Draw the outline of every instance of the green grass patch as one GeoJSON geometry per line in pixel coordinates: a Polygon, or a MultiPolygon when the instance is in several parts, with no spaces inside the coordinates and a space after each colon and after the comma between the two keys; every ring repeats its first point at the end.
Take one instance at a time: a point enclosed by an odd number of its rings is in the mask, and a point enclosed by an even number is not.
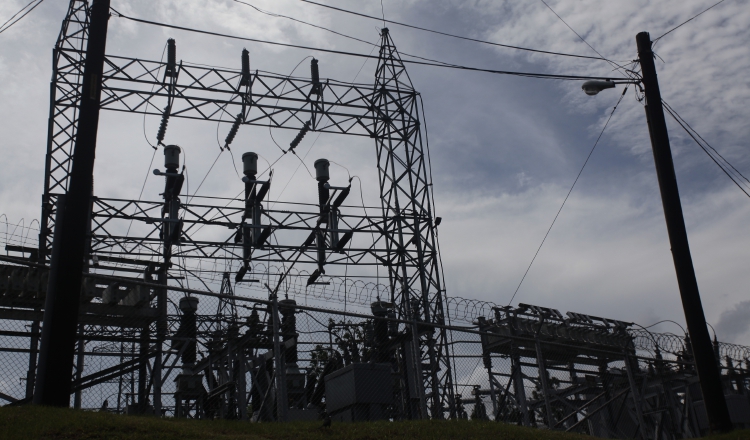
{"type": "MultiPolygon", "coordinates": [[[[350,423],[334,423],[330,429],[321,429],[321,422],[265,423],[251,423],[235,421],[181,420],[166,418],[127,416],[104,413],[32,406],[0,408],[0,438],[11,440],[42,439],[69,439],[82,440],[105,439],[152,439],[175,440],[284,439],[294,440],[309,439],[364,439],[368,440],[387,439],[452,439],[563,440],[579,440],[592,438],[583,435],[529,428],[492,422],[452,421],[429,421],[350,423]]],[[[750,431],[739,431],[734,433],[712,437],[711,440],[750,440],[750,431]]]]}

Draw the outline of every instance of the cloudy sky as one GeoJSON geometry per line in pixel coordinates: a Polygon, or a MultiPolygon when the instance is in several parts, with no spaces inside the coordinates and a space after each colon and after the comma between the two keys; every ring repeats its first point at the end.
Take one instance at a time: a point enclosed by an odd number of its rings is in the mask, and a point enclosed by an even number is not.
{"type": "MultiPolygon", "coordinates": [[[[448,295],[508,303],[623,88],[591,97],[582,94],[579,83],[522,78],[421,66],[408,66],[411,79],[424,100],[437,214],[444,219],[439,231],[448,295]]],[[[666,231],[643,109],[631,89],[623,99],[514,301],[650,324],[665,319],[684,322],[666,231]]],[[[750,175],[750,79],[750,3],[746,0],[727,0],[659,41],[655,48],[663,98],[740,171],[750,175]]],[[[720,339],[749,345],[750,201],[684,132],[669,119],[670,136],[697,276],[708,321],[715,326],[720,339]]],[[[0,135],[3,157],[0,163],[0,210],[12,224],[38,218],[42,191],[52,49],[68,2],[48,0],[0,37],[0,135]]],[[[501,1],[405,0],[362,1],[320,0],[326,4],[472,38],[551,51],[597,56],[540,0],[501,1]]],[[[176,38],[178,59],[205,64],[237,67],[242,47],[250,50],[252,68],[288,74],[308,55],[320,60],[321,77],[368,83],[373,79],[375,62],[326,53],[269,46],[152,27],[112,17],[106,50],[111,54],[159,60],[167,38],[176,38]]],[[[114,8],[127,15],[235,35],[368,54],[373,47],[286,19],[267,16],[243,4],[227,0],[111,1],[114,8]]],[[[703,0],[636,1],[548,0],[548,4],[599,53],[622,64],[637,58],[635,34],[646,30],[655,38],[714,3],[703,0]]],[[[402,52],[475,67],[543,73],[618,76],[607,62],[537,54],[479,44],[389,24],[394,41],[402,52]]],[[[153,152],[144,138],[144,119],[137,115],[104,112],[101,117],[95,176],[97,196],[138,198],[153,152]]],[[[334,160],[362,178],[364,198],[369,205],[377,205],[377,178],[372,140],[330,135],[309,135],[300,146],[308,166],[320,156],[334,160]]],[[[377,44],[382,23],[294,0],[247,0],[259,8],[304,20],[377,44]]],[[[172,119],[167,140],[182,146],[194,189],[218,154],[216,124],[172,119]]],[[[314,181],[290,154],[277,163],[272,199],[314,201],[314,181]]],[[[229,155],[223,154],[200,190],[201,195],[234,195],[240,190],[229,155]]],[[[234,143],[236,151],[254,150],[269,162],[281,155],[266,129],[243,127],[234,143]]],[[[6,0],[0,3],[0,20],[5,21],[28,1],[6,0]]],[[[144,199],[157,200],[162,182],[150,177],[145,184],[144,199]]],[[[159,120],[145,119],[146,136],[153,143],[159,120]]],[[[297,134],[290,131],[277,131],[273,136],[284,146],[297,134]]],[[[344,184],[347,171],[333,167],[332,174],[344,184]]],[[[680,333],[678,325],[667,323],[655,328],[680,333]]],[[[294,74],[308,75],[306,61],[294,74]]],[[[219,136],[223,139],[229,127],[221,126],[219,136]]]]}

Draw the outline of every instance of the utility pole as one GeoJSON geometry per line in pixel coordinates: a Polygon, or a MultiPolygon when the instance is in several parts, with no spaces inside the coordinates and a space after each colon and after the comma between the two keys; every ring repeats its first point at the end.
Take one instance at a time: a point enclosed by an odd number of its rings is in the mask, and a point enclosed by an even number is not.
{"type": "Polygon", "coordinates": [[[78,321],[81,285],[92,191],[94,164],[108,21],[109,17],[110,0],[93,0],[83,75],[80,104],[69,189],[60,208],[53,246],[49,279],[43,323],[36,389],[33,400],[34,404],[69,407],[72,378],[72,370],[78,321]]]}
{"type": "Polygon", "coordinates": [[[645,108],[670,243],[683,307],[702,393],[711,431],[716,432],[727,432],[733,429],[723,391],[719,369],[712,347],[707,327],[690,252],[674,168],[652,49],[652,44],[648,32],[641,32],[636,37],[637,46],[642,73],[646,102],[645,108]]]}

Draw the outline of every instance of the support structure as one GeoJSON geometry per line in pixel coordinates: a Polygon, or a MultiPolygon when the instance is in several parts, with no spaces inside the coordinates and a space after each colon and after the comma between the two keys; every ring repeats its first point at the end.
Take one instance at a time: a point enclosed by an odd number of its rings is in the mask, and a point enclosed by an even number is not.
{"type": "Polygon", "coordinates": [[[690,251],[674,168],[670,145],[655,66],[650,37],[647,32],[641,32],[636,37],[639,59],[641,65],[646,102],[645,108],[668,233],[683,307],[705,405],[712,432],[729,432],[732,426],[721,383],[720,374],[714,354],[704,314],[690,251]]]}
{"type": "MultiPolygon", "coordinates": [[[[327,414],[338,421],[468,417],[464,405],[471,404],[471,417],[572,431],[613,438],[689,439],[709,429],[699,416],[705,403],[695,381],[694,357],[687,339],[635,330],[627,323],[526,305],[516,309],[445,297],[437,243],[428,149],[421,116],[421,97],[412,85],[388,29],[383,29],[374,83],[356,84],[320,78],[327,60],[311,60],[309,79],[250,70],[248,50],[239,53],[236,70],[179,63],[175,40],[169,39],[166,63],[105,55],[100,109],[151,115],[162,120],[156,137],[165,154],[164,192],[147,200],[123,200],[87,195],[83,280],[71,319],[77,322],[77,375],[66,383],[66,405],[73,393],[80,408],[195,418],[270,421],[311,420],[327,414]],[[178,146],[168,144],[170,117],[223,123],[229,132],[221,149],[240,149],[231,141],[246,124],[298,132],[287,151],[294,152],[309,131],[373,138],[381,204],[377,208],[345,203],[352,186],[327,158],[315,161],[318,198],[293,202],[270,200],[271,176],[258,171],[258,155],[247,150],[242,153],[244,198],[217,200],[211,197],[185,197],[178,146]],[[445,326],[449,312],[454,325],[445,326]]],[[[33,383],[39,324],[53,290],[46,294],[51,232],[62,235],[78,169],[78,151],[73,162],[73,142],[84,123],[86,91],[81,82],[88,34],[95,35],[90,1],[72,0],[56,50],[50,114],[50,136],[39,251],[18,246],[5,248],[25,256],[0,263],[0,367],[0,380],[10,385],[23,375],[33,383]]],[[[737,405],[750,405],[750,348],[717,343],[715,349],[726,397],[737,405]]],[[[32,394],[35,383],[3,389],[0,398],[16,404],[32,394]]],[[[73,357],[61,370],[73,371],[73,357]]]]}
{"type": "MultiPolygon", "coordinates": [[[[111,56],[105,57],[108,68],[102,75],[104,96],[98,108],[102,109],[160,115],[163,123],[157,136],[160,143],[167,137],[166,121],[174,117],[233,122],[225,149],[242,125],[264,125],[301,130],[291,147],[295,147],[308,131],[370,136],[375,140],[382,204],[382,220],[360,219],[358,229],[363,233],[376,231],[378,238],[368,248],[343,251],[338,241],[347,224],[336,208],[336,217],[325,222],[330,230],[317,247],[281,246],[274,230],[287,228],[288,219],[259,231],[260,220],[267,212],[259,206],[251,206],[252,216],[245,222],[239,221],[236,227],[243,231],[242,247],[228,257],[243,260],[245,268],[264,251],[279,262],[304,264],[307,259],[314,260],[323,275],[325,265],[364,263],[363,259],[375,259],[365,264],[385,266],[389,274],[391,295],[398,316],[419,322],[444,324],[443,291],[435,234],[427,148],[422,141],[418,93],[414,90],[387,29],[383,29],[381,47],[374,86],[342,83],[320,79],[318,61],[313,59],[311,80],[250,72],[248,52],[243,52],[241,69],[234,71],[183,65],[175,60],[175,42],[171,39],[166,64],[111,56]],[[165,108],[155,105],[156,100],[165,100],[165,108]],[[255,237],[259,235],[266,237],[261,244],[255,237]],[[164,78],[156,76],[163,68],[164,78]]],[[[434,417],[455,416],[452,379],[444,330],[426,332],[418,326],[413,329],[414,342],[410,345],[412,382],[424,408],[415,417],[434,417]]],[[[176,223],[180,202],[165,199],[166,216],[151,223],[160,227],[160,241],[148,236],[135,239],[100,234],[107,221],[92,226],[92,255],[101,255],[103,259],[124,258],[107,253],[123,250],[126,255],[145,257],[162,244],[162,257],[157,272],[160,283],[166,283],[174,251],[184,257],[194,250],[203,256],[219,256],[214,252],[207,253],[206,245],[189,238],[195,225],[176,223]],[[184,238],[181,249],[173,251],[172,243],[184,238]],[[146,253],[138,252],[140,246],[146,248],[146,253]]],[[[49,203],[67,190],[68,178],[56,163],[73,163],[63,135],[51,129],[40,248],[41,261],[47,261],[49,245],[45,233],[56,228],[49,203]]],[[[157,292],[156,351],[152,386],[159,384],[165,333],[166,300],[163,292],[157,292]]],[[[67,22],[80,23],[73,18],[83,16],[78,34],[86,35],[87,1],[72,1],[67,22]]],[[[68,44],[74,38],[65,26],[57,56],[74,60],[79,52],[68,44]]],[[[59,120],[58,105],[53,98],[51,128],[59,120]]],[[[159,386],[153,389],[153,401],[156,411],[160,405],[159,386]]],[[[61,69],[54,82],[58,88],[66,79],[61,69]]],[[[146,213],[154,210],[136,208],[136,212],[146,213]]],[[[118,208],[117,217],[127,211],[118,208]]],[[[96,214],[94,222],[105,218],[96,214]]]]}
{"type": "Polygon", "coordinates": [[[70,186],[58,216],[63,221],[56,225],[55,241],[52,255],[42,331],[39,366],[34,402],[45,405],[68,406],[70,401],[69,388],[72,372],[70,368],[60,368],[59,365],[72,365],[76,335],[79,300],[86,247],[86,233],[90,218],[90,199],[93,187],[93,173],[100,104],[110,0],[94,0],[91,11],[91,22],[82,79],[74,154],[70,175],[70,186]]]}
{"type": "MultiPolygon", "coordinates": [[[[387,251],[384,264],[388,267],[392,302],[403,316],[412,317],[416,320],[444,324],[443,291],[435,234],[427,147],[423,146],[419,109],[421,97],[414,89],[387,28],[381,29],[381,41],[372,106],[375,122],[376,151],[383,216],[386,220],[384,237],[387,251]]],[[[414,370],[418,372],[425,361],[423,393],[430,396],[430,418],[442,418],[445,410],[456,416],[452,393],[453,386],[448,358],[446,335],[444,331],[419,333],[416,355],[422,358],[414,370]]]]}

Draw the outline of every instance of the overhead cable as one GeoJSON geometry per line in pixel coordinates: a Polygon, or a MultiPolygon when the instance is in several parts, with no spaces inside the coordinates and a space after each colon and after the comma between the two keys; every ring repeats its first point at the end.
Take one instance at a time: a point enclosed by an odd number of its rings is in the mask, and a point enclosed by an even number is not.
{"type": "Polygon", "coordinates": [[[302,24],[320,29],[353,40],[371,45],[373,43],[348,35],[344,34],[328,28],[291,17],[284,15],[275,13],[261,9],[249,3],[239,0],[232,0],[237,3],[243,4],[250,7],[263,14],[268,15],[273,17],[282,18],[288,19],[302,24]]]}
{"type": "MultiPolygon", "coordinates": [[[[283,18],[312,27],[330,32],[336,35],[340,36],[359,42],[367,44],[377,49],[378,45],[356,37],[349,35],[318,25],[301,20],[292,17],[263,10],[249,3],[239,0],[234,0],[234,1],[248,6],[263,14],[278,18],[283,18]]],[[[432,59],[410,54],[400,51],[399,52],[401,55],[423,60],[425,61],[443,64],[450,64],[444,62],[432,59]]]]}
{"type": "Polygon", "coordinates": [[[598,60],[605,60],[604,58],[548,51],[534,49],[498,43],[467,37],[457,35],[395,21],[356,12],[308,0],[302,0],[300,1],[318,6],[327,8],[341,12],[396,25],[450,37],[501,47],[544,54],[571,57],[598,60]]]}
{"type": "Polygon", "coordinates": [[[45,0],[33,0],[25,6],[0,26],[0,33],[4,32],[31,12],[45,0]],[[11,21],[22,12],[25,12],[19,17],[15,21],[11,21]],[[30,7],[30,9],[26,9],[30,7]],[[30,5],[35,4],[32,6],[30,5]]]}
{"type": "Polygon", "coordinates": [[[554,218],[543,239],[517,287],[513,295],[507,304],[510,305],[517,294],[530,269],[539,253],[550,232],[575,186],[586,166],[606,129],[615,111],[619,105],[627,91],[628,87],[626,86],[616,104],[613,108],[596,141],[589,153],[567,194],[554,218]]]}
{"type": "Polygon", "coordinates": [[[635,78],[630,71],[622,66],[606,58],[590,44],[576,31],[558,14],[553,10],[545,0],[540,0],[555,16],[583,42],[604,60],[608,62],[611,65],[617,70],[623,70],[625,75],[631,78],[635,78]]]}
{"type": "Polygon", "coordinates": [[[662,100],[665,109],[670,115],[700,147],[712,160],[746,196],[750,197],[750,188],[746,189],[750,181],[709,144],[678,114],[667,103],[662,100]],[[740,178],[745,180],[748,184],[743,185],[740,178]],[[710,149],[715,153],[713,154],[708,150],[710,149]],[[729,166],[722,165],[722,162],[729,166]],[[719,157],[718,160],[715,155],[719,157]]]}
{"type": "MultiPolygon", "coordinates": [[[[112,9],[115,14],[114,16],[145,24],[214,36],[277,46],[288,47],[355,57],[373,59],[378,59],[379,57],[365,54],[305,46],[237,36],[192,28],[163,23],[127,16],[112,9]]],[[[591,79],[608,80],[619,80],[622,78],[616,78],[597,76],[587,76],[537,73],[529,72],[506,71],[473,67],[441,62],[429,62],[410,60],[401,60],[401,63],[454,69],[524,77],[543,79],[572,80],[587,80],[591,79]]]]}
{"type": "Polygon", "coordinates": [[[698,17],[699,16],[718,5],[724,2],[726,0],[721,0],[699,13],[687,20],[669,30],[660,36],[653,40],[652,45],[655,45],[658,40],[677,29],[698,17]]]}

